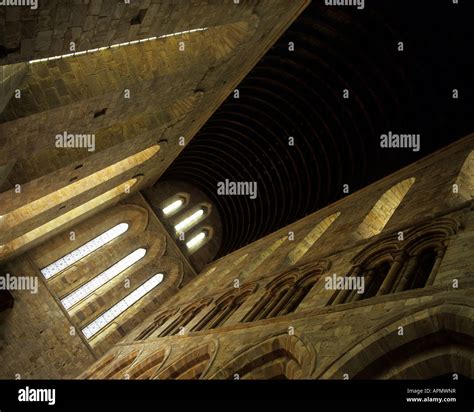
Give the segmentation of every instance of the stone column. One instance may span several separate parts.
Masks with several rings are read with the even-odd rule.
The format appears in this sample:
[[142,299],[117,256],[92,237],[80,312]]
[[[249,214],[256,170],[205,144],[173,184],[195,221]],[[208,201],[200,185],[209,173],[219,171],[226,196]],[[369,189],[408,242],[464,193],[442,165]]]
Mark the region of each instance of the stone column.
[[384,295],[390,293],[396,281],[399,274],[400,270],[403,265],[405,258],[404,254],[400,253],[395,258],[385,279],[376,294],[376,296]]
[[294,284],[288,289],[284,295],[280,298],[278,303],[274,307],[268,314],[267,317],[269,318],[273,317],[278,316],[279,312],[285,307],[285,305],[291,301],[298,289],[296,284]]
[[446,250],[446,249],[445,245],[441,247],[436,249],[436,253],[437,253],[436,259],[432,269],[425,285],[425,286],[429,286],[433,285],[437,273],[440,267]]
[[418,262],[419,260],[417,255],[410,257],[406,268],[404,272],[402,277],[396,287],[394,291],[395,293],[403,291],[410,280],[413,276],[418,266]]
[[257,303],[243,319],[242,322],[251,322],[260,318],[260,314],[265,308],[270,301],[273,296],[274,295],[269,292],[271,291],[267,291],[263,298]]
[[370,269],[364,277],[364,293],[362,294],[357,293],[357,291],[354,291],[353,295],[351,295],[350,300],[351,302],[355,302],[365,297],[372,281],[375,274],[375,270],[374,269]]
[[[335,299],[332,304],[338,304],[345,303],[348,297],[351,292],[350,290],[339,290]],[[360,265],[356,265],[352,270],[349,276],[352,277],[356,277],[361,275],[362,271],[362,269]]]

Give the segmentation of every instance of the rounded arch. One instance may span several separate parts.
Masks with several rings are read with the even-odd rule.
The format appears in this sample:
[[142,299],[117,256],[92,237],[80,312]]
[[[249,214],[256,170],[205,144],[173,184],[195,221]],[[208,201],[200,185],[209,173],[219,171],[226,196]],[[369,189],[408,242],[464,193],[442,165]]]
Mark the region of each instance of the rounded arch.
[[169,256],[161,256],[156,261],[154,265],[156,269],[164,272],[165,276],[163,285],[170,286],[174,286],[178,289],[182,283],[184,274],[183,265],[182,261],[176,258]]
[[154,378],[159,380],[170,379],[175,379],[179,380],[188,379],[201,379],[205,374],[214,360],[217,353],[218,345],[217,341],[213,340],[200,346],[181,356],[160,372]]
[[137,341],[144,340],[148,338],[158,329],[172,317],[178,313],[179,308],[174,308],[170,309],[167,309],[153,316],[153,320],[145,322],[146,326],[145,328],[139,330],[139,331],[133,339],[133,341]]
[[79,379],[91,379],[94,375],[98,373],[107,367],[115,360],[116,360],[120,353],[120,350],[112,352],[105,355],[97,361],[82,374],[79,377]]
[[401,244],[395,236],[391,235],[390,236],[375,243],[371,243],[359,252],[351,259],[351,262],[355,267],[356,265],[369,267],[370,266],[375,266],[383,262],[384,260],[392,258],[401,251]]
[[122,373],[131,366],[139,356],[141,352],[140,348],[132,351],[128,353],[116,358],[109,366],[95,373],[94,378],[97,379],[124,379],[125,375]]
[[406,241],[404,248],[409,254],[418,254],[428,247],[433,247],[433,245],[440,247],[445,247],[445,241],[457,233],[462,226],[458,220],[451,218],[442,218],[424,225],[419,226],[409,232]]
[[316,364],[316,354],[314,348],[300,337],[294,335],[282,334],[268,338],[246,350],[240,353],[231,360],[209,378],[212,379],[309,379]]
[[162,211],[166,218],[169,218],[173,216],[184,209],[190,204],[191,196],[190,194],[184,191],[180,191],[162,201],[158,204],[158,208]]
[[[473,358],[463,358],[464,355],[473,353],[474,343],[474,330],[472,326],[472,318],[474,314],[474,307],[456,304],[442,304],[437,306],[425,308],[415,313],[400,316],[396,319],[391,319],[376,326],[368,336],[353,343],[343,351],[344,355],[340,357],[327,368],[315,377],[321,379],[342,379],[346,375],[351,379],[391,378],[404,377],[426,379],[448,373],[449,368],[459,366],[461,371],[451,370],[466,376],[474,377],[474,365]],[[403,326],[403,334],[398,333]]]
[[170,347],[165,347],[167,348],[162,348],[152,353],[147,355],[144,359],[139,359],[126,371],[124,375],[127,379],[134,380],[142,380],[151,379],[157,372],[164,363],[168,357],[171,351]]

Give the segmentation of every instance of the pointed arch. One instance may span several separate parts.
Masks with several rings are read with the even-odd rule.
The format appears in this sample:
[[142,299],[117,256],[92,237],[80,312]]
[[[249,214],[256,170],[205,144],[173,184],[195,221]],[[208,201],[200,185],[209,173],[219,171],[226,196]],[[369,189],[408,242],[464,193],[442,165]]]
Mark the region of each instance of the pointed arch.
[[267,339],[244,351],[239,354],[226,364],[217,372],[210,377],[210,379],[257,379],[309,379],[316,364],[316,353],[310,344],[306,344],[301,338],[294,335],[284,334]]
[[329,228],[340,215],[340,211],[325,218],[321,221],[317,223],[313,229],[288,253],[287,257],[287,261],[292,265],[296,264],[308,251],[318,240]]
[[367,215],[356,231],[356,237],[360,239],[366,239],[372,237],[381,233],[384,228],[401,203],[408,192],[415,182],[416,178],[412,177],[400,182],[393,186],[384,193]]
[[179,380],[188,379],[201,379],[210,366],[216,355],[217,351],[217,342],[211,341],[187,353],[176,360],[156,375],[155,379],[163,380],[168,379]]

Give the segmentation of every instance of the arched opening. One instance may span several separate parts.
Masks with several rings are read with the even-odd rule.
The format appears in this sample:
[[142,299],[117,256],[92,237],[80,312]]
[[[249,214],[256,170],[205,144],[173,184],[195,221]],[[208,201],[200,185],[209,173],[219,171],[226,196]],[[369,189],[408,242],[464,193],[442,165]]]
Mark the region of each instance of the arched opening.
[[407,286],[407,289],[414,289],[421,288],[425,286],[432,271],[435,265],[438,255],[438,254],[434,246],[427,248],[417,256],[417,265],[413,273],[413,277],[412,278]]
[[139,350],[135,350],[115,360],[108,368],[100,370],[94,374],[94,378],[99,379],[125,379],[126,377],[124,371],[129,368],[139,355],[140,351]]
[[178,380],[183,380],[187,379],[189,380],[200,379],[207,369],[212,359],[215,355],[216,347],[214,343],[208,343],[192,351],[175,361],[156,376],[156,379],[163,380],[167,379]]
[[283,335],[266,340],[239,354],[210,378],[213,379],[309,379],[315,364],[316,357],[314,351],[296,336],[284,335]]
[[81,246],[42,269],[41,272],[46,279],[48,279],[70,266],[74,264],[84,257],[92,253],[101,247],[115,239],[127,231],[129,227],[128,223],[123,222],[102,233],[102,234],[87,242]]
[[[400,319],[392,319],[389,325],[386,321],[363,334],[363,338],[352,343],[350,347],[343,350],[342,355],[316,378],[323,379],[342,379],[347,376],[351,379],[429,379],[439,376],[456,373],[472,378],[474,377],[474,366],[472,362],[474,351],[474,330],[472,326],[473,308],[463,305],[443,304],[438,306],[427,308]],[[404,332],[400,335],[400,326]]]
[[151,379],[162,365],[165,359],[168,354],[168,350],[160,349],[136,364],[128,370],[126,374],[128,379],[133,380],[144,380]]
[[154,318],[153,322],[141,332],[140,333],[134,340],[137,341],[144,340],[148,338],[157,330],[167,322],[170,318],[176,314],[176,311],[170,311],[172,312],[167,311],[167,312],[160,314]]
[[385,260],[379,264],[373,269],[373,275],[366,273],[364,277],[366,283],[365,286],[365,292],[362,294],[361,299],[366,299],[375,296],[379,290],[388,274],[391,266],[391,261]]
[[239,292],[231,292],[226,294],[216,301],[216,306],[198,322],[196,326],[191,330],[195,331],[199,331],[213,329],[217,328],[223,325],[242,305],[255,290],[255,285],[243,287]]
[[180,312],[179,316],[164,329],[159,335],[160,337],[169,336],[179,333],[183,333],[187,331],[187,328],[189,324],[195,317],[199,315],[204,308],[209,305],[211,301],[210,299],[205,299],[207,300],[201,302],[192,304],[187,307]]
[[474,357],[474,337],[453,331],[441,330],[426,336],[421,337],[398,347],[375,360],[354,376],[353,379],[430,379],[435,377],[454,373],[474,377],[474,372],[471,366],[471,362]]
[[117,303],[94,320],[84,328],[83,327],[82,332],[87,339],[90,339],[109,325],[117,318],[134,305],[162,282],[164,277],[163,274],[159,273],[154,275]]
[[83,374],[78,378],[82,379],[89,379],[107,367],[116,359],[118,354],[116,353],[110,353],[100,359]]

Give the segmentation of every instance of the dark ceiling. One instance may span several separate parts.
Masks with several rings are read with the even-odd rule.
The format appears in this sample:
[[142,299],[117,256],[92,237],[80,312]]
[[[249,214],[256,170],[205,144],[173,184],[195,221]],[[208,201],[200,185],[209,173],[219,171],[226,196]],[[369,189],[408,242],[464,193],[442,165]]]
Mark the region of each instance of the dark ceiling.
[[[366,1],[365,10],[357,10],[353,7],[326,7],[323,1],[314,1],[276,44],[239,85],[240,100],[230,96],[194,138],[161,179],[181,180],[193,184],[202,190],[214,201],[221,216],[224,230],[219,257],[229,253],[309,214],[343,197],[343,184],[348,184],[353,192],[474,131],[472,107],[473,100],[472,79],[474,69],[472,15],[465,0],[454,6],[451,0],[385,0]],[[380,135],[388,132],[421,133],[421,151],[415,152],[405,149],[380,149]],[[257,181],[258,197],[254,200],[244,196],[217,196],[217,183],[226,179],[233,181]],[[459,100],[452,99],[452,91],[459,88]],[[404,42],[405,52],[398,52],[398,41]],[[288,42],[295,42],[295,52],[288,51]],[[343,89],[350,90],[350,99],[343,99]],[[288,136],[294,136],[295,146],[288,146]]]

